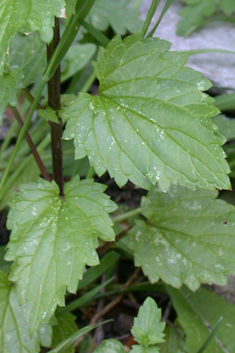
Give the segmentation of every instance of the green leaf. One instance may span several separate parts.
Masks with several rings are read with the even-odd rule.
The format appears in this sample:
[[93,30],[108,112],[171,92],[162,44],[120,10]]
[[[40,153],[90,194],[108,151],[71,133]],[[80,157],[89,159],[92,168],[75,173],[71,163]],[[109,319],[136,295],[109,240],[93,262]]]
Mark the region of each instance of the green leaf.
[[74,15],[76,12],[76,6],[77,0],[65,0],[66,4],[66,18],[68,22],[73,14]]
[[179,353],[179,349],[180,351],[183,347],[184,341],[181,335],[179,334],[181,333],[178,327],[177,325],[175,329],[170,326],[168,326],[165,331],[165,336],[164,338],[165,342],[160,344],[159,346],[160,350],[161,353]]
[[125,353],[125,350],[122,344],[118,341],[114,339],[107,339],[109,340],[104,340],[94,351],[93,353]]
[[40,117],[46,120],[46,121],[50,121],[55,123],[59,123],[58,117],[55,110],[53,110],[50,106],[46,106],[46,107],[47,108],[38,110],[38,113],[39,117]]
[[40,38],[38,33],[32,33],[26,36],[16,34],[12,40],[9,49],[9,69],[11,70],[17,67],[20,68],[23,87],[26,87],[34,82],[36,78],[42,74],[45,68],[46,64],[46,47],[44,42]]
[[215,101],[214,103],[216,107],[222,111],[230,110],[234,110],[235,108],[235,92],[231,93],[227,93],[214,97]]
[[37,183],[32,182],[21,186],[20,191],[10,202],[11,209],[8,218],[7,227],[12,230],[7,252],[5,258],[9,261],[14,261],[10,277],[13,282],[17,282],[17,290],[20,295],[20,300],[24,305],[23,309],[26,322],[29,326],[32,334],[38,330],[42,323],[47,323],[58,305],[63,306],[65,290],[75,293],[77,289],[78,280],[82,278],[85,265],[94,266],[100,262],[95,250],[98,246],[98,237],[105,241],[114,240],[114,231],[111,227],[112,223],[107,213],[115,210],[116,206],[103,192],[107,186],[95,183],[91,179],[80,181],[78,176],[65,185],[65,198],[64,202],[59,196],[59,189],[55,182],[50,183],[40,178]]
[[[177,27],[177,31],[176,33],[180,36],[187,36],[203,25],[206,21],[208,17],[213,16],[218,11],[222,11],[227,15],[231,15],[235,10],[235,4],[234,0],[218,0],[220,1],[214,0],[183,0],[188,6],[179,11],[179,15],[183,17],[179,22]],[[226,21],[226,16],[225,19]]]
[[0,271],[2,271],[6,273],[8,273],[10,269],[11,265],[9,264],[10,263],[4,260],[5,250],[5,246],[0,246]]
[[96,0],[95,4],[88,15],[87,20],[89,22],[94,26],[101,31],[106,31],[110,25],[114,32],[124,36],[128,32],[133,33],[141,29],[142,25],[142,20],[139,18],[140,14],[138,10],[130,7],[129,8],[130,0],[118,0],[120,1],[112,0]]
[[49,43],[53,36],[54,16],[60,17],[61,11],[65,5],[65,0],[25,0],[23,4],[21,0],[2,0],[1,4],[0,15],[1,28],[0,29],[0,73],[2,73],[5,56],[10,40],[18,31],[39,31],[42,39],[48,43]]
[[0,271],[0,351],[3,353],[38,353],[40,350],[38,342],[37,335],[30,337],[27,326],[26,327],[23,319],[22,310],[19,305],[18,301],[18,297],[14,286],[9,282],[6,274]]
[[224,115],[221,114],[214,118],[213,121],[217,126],[219,130],[219,134],[220,133],[228,139],[228,140],[235,139],[235,119],[228,118]]
[[47,348],[51,347],[52,337],[52,326],[51,326],[53,323],[51,319],[50,322],[49,324],[43,324],[40,328],[38,333],[39,337],[40,345]]
[[182,36],[187,36],[189,35],[199,27],[202,26],[206,18],[214,14],[216,10],[217,4],[217,0],[184,0],[184,2],[189,5],[188,6],[182,9],[179,13],[180,16],[183,17],[179,22],[177,28],[177,35]]
[[160,192],[157,188],[153,188],[146,197],[142,198],[142,212],[149,222],[137,221],[135,227],[129,231],[132,237],[132,242],[129,246],[134,248],[135,264],[141,267],[151,282],[156,282],[160,278],[167,283],[178,288],[184,283],[191,289],[195,290],[203,283],[216,283],[220,285],[226,285],[227,275],[235,273],[235,266],[234,262],[235,250],[235,207],[217,199],[218,192],[204,190],[192,191],[187,188],[173,186],[167,194]]
[[146,347],[160,343],[165,341],[163,340],[164,335],[163,332],[165,328],[165,323],[161,322],[161,309],[158,309],[156,302],[152,298],[148,297],[140,308],[137,316],[134,320],[134,324],[130,332],[134,335],[134,340],[142,346]]
[[[53,326],[53,335],[52,344],[51,348],[54,348],[61,342],[65,339],[69,338],[73,333],[77,332],[78,328],[75,322],[76,317],[73,315],[69,313],[64,313],[64,314],[57,317],[58,324]],[[74,353],[74,345],[71,346],[64,350],[64,353]]]
[[64,59],[65,66],[64,69],[61,74],[61,78],[62,82],[66,81],[67,79],[72,77],[73,75],[86,66],[86,64],[90,61],[96,50],[96,45],[91,43],[86,43],[88,44],[76,44],[70,47]]
[[45,44],[39,37],[38,33],[33,33],[27,36],[23,36],[16,34],[12,40],[9,49],[8,68],[11,72],[5,73],[0,78],[1,91],[0,92],[0,123],[3,115],[8,104],[16,107],[17,101],[17,97],[21,88],[25,87],[34,82],[37,77],[43,72],[46,64],[46,51]]
[[167,190],[171,183],[177,183],[194,189],[198,187],[211,188],[230,188],[229,180],[226,174],[230,171],[224,157],[225,155],[220,147],[226,140],[215,131],[216,127],[211,121],[211,117],[218,114],[218,110],[211,104],[213,100],[201,91],[210,87],[210,82],[202,77],[202,74],[183,66],[188,59],[188,55],[175,52],[169,52],[170,43],[156,38],[144,39],[140,32],[123,40],[117,35],[106,48],[100,48],[97,61],[94,65],[97,77],[100,81],[100,96],[92,96],[88,94],[82,94],[61,111],[62,116],[67,122],[64,138],[68,140],[74,139],[76,160],[87,155],[97,174],[102,175],[107,170],[119,186],[123,186],[129,178],[134,184],[147,189],[158,181],[159,185],[163,190]]
[[226,15],[231,15],[235,10],[235,4],[234,0],[219,0],[219,4],[221,8]]
[[194,293],[183,286],[180,291],[170,287],[166,287],[170,295],[178,315],[178,320],[185,331],[187,339],[184,348],[187,351],[191,353],[196,353],[208,337],[210,333],[222,315],[223,319],[216,333],[216,338],[213,338],[206,350],[205,353],[214,353],[235,352],[235,342],[233,336],[235,325],[235,306],[222,298],[210,290],[203,288],[201,288]]
[[17,100],[18,88],[23,85],[22,84],[21,71],[17,68],[12,70],[12,72],[5,74],[2,76],[0,76],[0,88],[1,86],[0,95],[0,125],[2,122],[2,118],[8,104],[15,106],[17,105]]

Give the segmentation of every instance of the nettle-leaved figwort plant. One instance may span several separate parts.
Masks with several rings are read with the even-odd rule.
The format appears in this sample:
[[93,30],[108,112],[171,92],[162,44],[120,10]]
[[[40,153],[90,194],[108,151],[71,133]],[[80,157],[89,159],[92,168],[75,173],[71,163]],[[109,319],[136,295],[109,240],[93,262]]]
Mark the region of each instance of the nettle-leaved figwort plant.
[[[168,326],[164,337],[160,311],[152,298],[147,299],[134,322],[132,333],[137,344],[132,347],[132,353],[148,353],[177,351],[217,353],[235,351],[232,339],[235,322],[233,306],[205,288],[198,289],[202,283],[224,285],[228,275],[235,274],[235,207],[217,198],[219,189],[230,189],[229,168],[222,146],[227,140],[218,131],[212,119],[220,112],[211,97],[204,93],[212,84],[202,74],[186,66],[189,53],[170,51],[170,42],[152,37],[154,30],[146,34],[159,1],[153,0],[145,21],[140,20],[137,8],[140,0],[130,6],[130,0],[2,0],[0,10],[0,110],[1,118],[7,107],[15,118],[1,148],[1,209],[9,205],[7,226],[11,233],[4,260],[1,249],[0,296],[0,351],[4,353],[39,353],[41,346],[50,347],[52,352],[74,352],[74,343],[94,328],[99,318],[94,319],[90,325],[78,330],[72,311],[83,306],[96,297],[102,288],[112,291],[109,278],[96,287],[90,284],[106,271],[112,271],[121,253],[127,253],[150,281],[141,288],[163,292],[170,296],[178,316],[174,327]],[[106,186],[93,180],[93,175],[101,176],[107,171],[120,188],[129,182],[148,191],[139,208],[123,211],[105,193]],[[103,342],[94,352],[122,353],[125,349],[117,340]],[[221,315],[228,315],[220,327],[216,339],[210,333]],[[66,295],[82,290],[84,294],[65,305]],[[100,88],[96,94],[87,93],[97,77]],[[129,284],[117,287],[116,293],[124,292],[136,278],[136,273]],[[156,27],[172,1],[167,1]],[[116,251],[111,251],[116,231]],[[17,138],[15,143],[11,139],[14,133]]]

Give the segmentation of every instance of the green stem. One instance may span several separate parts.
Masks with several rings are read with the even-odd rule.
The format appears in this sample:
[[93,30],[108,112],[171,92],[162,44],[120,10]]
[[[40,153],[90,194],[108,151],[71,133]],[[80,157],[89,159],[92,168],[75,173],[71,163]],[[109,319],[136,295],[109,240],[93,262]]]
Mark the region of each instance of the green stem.
[[206,22],[207,24],[207,22],[210,23],[208,22],[220,21],[232,23],[235,23],[235,17],[231,16],[222,16],[218,15],[220,16],[215,16],[207,19]]
[[123,221],[127,219],[135,216],[141,214],[141,210],[142,210],[140,206],[139,208],[137,208],[133,210],[127,212],[123,214],[115,216],[116,217],[112,217],[112,219],[113,223],[117,223]]
[[144,35],[145,35],[148,29],[151,22],[152,18],[154,15],[160,2],[160,0],[152,0],[152,2],[146,18],[144,23],[143,26],[142,31],[143,29]]
[[[63,165],[63,161],[62,138],[62,121],[58,114],[60,107],[60,95],[61,91],[60,76],[60,67],[59,65],[54,74],[48,82],[48,103],[51,108],[56,112],[59,122],[58,124],[51,121],[51,141],[52,157],[53,173],[53,177],[55,181],[59,187],[60,191],[60,195],[63,196],[64,194],[63,186],[64,188]],[[47,48],[47,57],[48,63],[59,44],[60,38],[60,30],[59,19],[55,17],[55,23],[53,39]]]
[[193,50],[189,50],[181,51],[181,53],[187,53],[191,55],[203,54],[210,53],[218,53],[231,54],[235,54],[235,51],[226,50],[222,49],[191,49]]

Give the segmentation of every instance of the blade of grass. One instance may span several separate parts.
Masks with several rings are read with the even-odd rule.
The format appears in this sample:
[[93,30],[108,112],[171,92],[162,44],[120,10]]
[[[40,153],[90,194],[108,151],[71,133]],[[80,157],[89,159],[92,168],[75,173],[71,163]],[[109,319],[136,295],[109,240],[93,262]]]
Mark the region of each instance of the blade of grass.
[[157,292],[168,295],[167,294],[167,292],[163,284],[157,283],[158,284],[142,283],[137,283],[127,288],[123,288],[122,285],[112,285],[106,288],[108,290],[103,293],[97,294],[95,298],[93,299],[99,299],[117,294],[133,292],[139,292],[144,291],[153,292]]
[[147,37],[152,37],[161,21],[165,14],[166,13],[173,2],[173,0],[167,0],[165,5],[163,9],[164,10],[162,10],[157,22],[152,29],[148,34]]
[[79,22],[94,38],[104,47],[105,47],[109,44],[110,40],[102,33],[98,30],[92,25],[88,23],[85,21],[79,21]]
[[45,71],[45,75],[48,74],[48,79],[52,76],[69,49],[76,36],[78,31],[81,26],[80,21],[84,21],[86,17],[90,11],[96,0],[87,0],[85,4],[81,5],[80,3],[84,3],[80,0],[79,5],[77,8],[78,9],[76,14],[72,16],[62,36],[59,44],[56,49],[54,54],[48,64]]
[[152,2],[146,18],[144,23],[143,26],[142,31],[143,29],[144,35],[145,35],[148,29],[151,22],[152,18],[154,15],[161,0],[152,0]]
[[59,353],[63,352],[69,347],[80,337],[91,331],[97,327],[101,325],[103,325],[113,320],[107,320],[100,323],[93,325],[84,327],[73,334],[68,338],[64,340],[55,348],[49,351],[48,353]]
[[206,340],[202,346],[197,352],[198,353],[203,353],[206,349],[207,348],[211,341],[214,337],[219,328],[220,325],[223,319],[222,316],[217,322],[210,334],[208,338]]

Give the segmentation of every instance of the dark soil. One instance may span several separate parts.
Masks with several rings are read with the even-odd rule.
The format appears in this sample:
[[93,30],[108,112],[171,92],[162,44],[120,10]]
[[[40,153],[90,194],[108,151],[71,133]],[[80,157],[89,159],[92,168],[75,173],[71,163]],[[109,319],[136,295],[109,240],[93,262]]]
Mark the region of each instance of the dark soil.
[[105,173],[104,175],[99,178],[97,177],[96,176],[95,181],[102,183],[108,186],[106,192],[111,198],[115,203],[124,205],[125,206],[129,208],[135,208],[140,206],[141,197],[146,195],[147,191],[138,187],[129,181],[128,182],[128,183],[121,188],[117,185],[113,178],[111,180],[108,173]]

